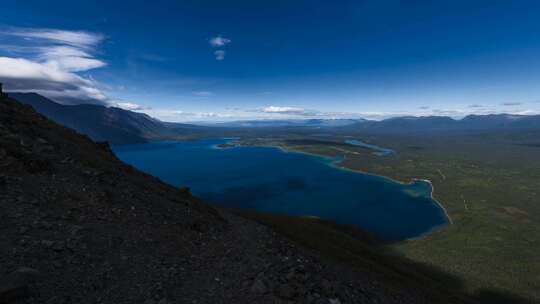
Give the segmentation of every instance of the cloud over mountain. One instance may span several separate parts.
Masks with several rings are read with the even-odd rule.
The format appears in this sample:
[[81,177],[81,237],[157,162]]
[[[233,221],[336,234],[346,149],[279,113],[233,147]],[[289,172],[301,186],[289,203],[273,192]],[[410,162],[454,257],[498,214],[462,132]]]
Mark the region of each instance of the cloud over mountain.
[[0,31],[1,52],[0,57],[0,81],[6,84],[6,90],[17,91],[33,91],[67,104],[82,103],[109,104],[108,98],[100,88],[98,83],[89,76],[83,76],[78,73],[106,66],[106,63],[95,56],[97,48],[104,38],[102,34],[80,31],[72,31],[52,29],[18,28],[7,28]]
[[118,107],[122,109],[132,111],[136,111],[151,110],[151,107],[148,107],[133,103],[129,102],[118,102],[117,104],[116,102],[116,107]]

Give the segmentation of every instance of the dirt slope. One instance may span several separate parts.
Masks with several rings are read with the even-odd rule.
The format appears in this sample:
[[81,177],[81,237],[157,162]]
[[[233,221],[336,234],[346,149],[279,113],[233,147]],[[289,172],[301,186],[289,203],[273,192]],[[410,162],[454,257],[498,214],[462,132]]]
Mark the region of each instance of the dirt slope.
[[0,100],[0,303],[253,303],[432,303],[443,300],[433,298],[430,290],[410,287],[390,288],[367,271],[353,270],[345,266],[321,260],[316,253],[302,249],[265,226],[210,207],[193,197],[184,189],[177,189],[120,162],[105,144],[97,144],[71,130],[58,125],[13,100]]

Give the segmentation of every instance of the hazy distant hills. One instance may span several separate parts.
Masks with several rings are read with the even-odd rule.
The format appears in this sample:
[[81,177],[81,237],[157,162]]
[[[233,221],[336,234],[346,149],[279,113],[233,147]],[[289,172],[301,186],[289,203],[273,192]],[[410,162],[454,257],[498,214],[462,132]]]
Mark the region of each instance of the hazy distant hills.
[[45,97],[35,93],[9,93],[10,97],[31,106],[38,112],[50,119],[60,124],[76,130],[80,133],[84,134],[96,141],[108,141],[114,144],[136,143],[157,140],[175,139],[189,133],[193,133],[194,129],[202,128],[196,126],[181,124],[168,125],[145,114],[129,111],[114,107],[108,107],[97,105],[84,104],[78,105],[65,105],[59,104]]
[[533,129],[540,129],[540,115],[535,115],[531,116],[523,115],[498,114],[496,115],[470,115],[459,121],[458,120],[458,125],[462,127],[462,128],[475,129],[489,128],[493,129],[510,128]]
[[202,124],[198,125],[164,122],[144,114],[113,107],[86,104],[76,105],[62,105],[36,93],[10,93],[9,96],[23,103],[30,105],[38,112],[60,124],[72,128],[96,141],[107,141],[114,144],[136,143],[152,141],[180,139],[198,134],[202,136],[217,137],[228,134],[235,129],[262,129],[281,128],[330,129],[338,131],[361,131],[373,133],[429,133],[470,132],[504,130],[540,130],[540,115],[513,115],[509,114],[471,115],[459,120],[444,116],[406,117],[398,117],[377,121],[362,119],[293,119],[271,120],[250,120]]
[[540,129],[540,115],[522,115],[500,114],[494,114],[490,115],[470,115],[458,120],[443,116],[409,117],[400,117],[392,118],[380,121],[363,121],[345,127],[348,129],[361,130],[370,132],[389,133],[407,133],[414,132],[418,133],[427,132],[459,132],[480,131],[513,130],[521,130]]
[[501,130],[540,129],[540,115],[533,116],[525,115],[497,114],[491,115],[470,115],[460,120],[444,116],[428,116],[420,117],[408,116],[391,118],[379,121],[360,119],[302,119],[280,120],[252,120],[238,121],[210,124],[208,126],[227,128],[328,128],[332,128],[338,130],[352,130],[383,133],[434,132],[457,132],[478,131]]
[[261,128],[284,127],[339,127],[351,125],[364,121],[363,119],[292,119],[288,120],[247,120],[227,122],[212,124],[208,126],[211,126],[229,128]]
[[351,127],[359,129],[384,132],[389,131],[396,131],[398,132],[402,131],[407,132],[414,131],[450,129],[455,125],[456,121],[450,117],[436,116],[428,116],[426,117],[401,117],[391,118],[380,121],[365,121],[357,123]]

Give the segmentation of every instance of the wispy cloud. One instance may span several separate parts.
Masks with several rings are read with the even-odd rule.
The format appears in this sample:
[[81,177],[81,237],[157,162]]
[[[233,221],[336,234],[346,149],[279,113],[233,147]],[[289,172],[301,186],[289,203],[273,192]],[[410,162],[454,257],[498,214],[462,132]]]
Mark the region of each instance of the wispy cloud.
[[504,102],[506,103],[502,103],[502,105],[507,106],[519,106],[523,104],[520,102]]
[[231,41],[230,39],[219,36],[217,36],[209,39],[209,44],[213,47],[222,47],[230,43],[231,43]]
[[210,112],[189,112],[179,111],[175,111],[174,114],[187,117],[204,118],[219,118],[228,117],[228,115],[224,113]]
[[166,62],[172,59],[169,58],[161,55],[150,53],[143,53],[137,52],[134,56],[138,57],[136,58],[138,59],[151,62]]
[[289,106],[269,106],[257,109],[248,111],[253,112],[276,116],[277,115],[282,116],[302,118],[325,118],[330,119],[353,118],[362,118],[361,114],[357,113],[349,112],[323,111],[316,110],[312,109],[307,109],[299,107]]
[[195,91],[191,93],[194,95],[200,97],[208,97],[216,95],[212,92],[208,91]]
[[217,50],[214,52],[215,58],[216,60],[220,61],[225,59],[225,54],[227,53],[223,50]]
[[[465,115],[464,114],[464,111],[455,109],[433,109],[431,114],[430,112],[429,115],[442,116],[456,117]],[[415,116],[417,115],[412,115]]]
[[[501,113],[500,109],[486,107],[482,107],[477,109],[463,108],[432,108],[420,111],[416,110],[404,111],[371,111],[353,112],[323,111],[291,106],[277,106],[273,105],[255,109],[246,109],[235,107],[227,107],[222,111],[218,110],[214,111],[190,111],[159,109],[142,110],[142,112],[158,118],[164,121],[187,122],[212,122],[246,120],[289,119],[360,119],[381,120],[394,117],[413,116],[448,116],[457,119],[459,119],[471,114],[475,114],[480,115]],[[517,111],[505,111],[509,114],[526,115],[539,114],[540,110],[521,110]]]
[[40,49],[40,58],[45,64],[56,67],[61,70],[72,72],[86,71],[89,70],[102,67],[106,65],[106,63],[79,49],[69,46],[54,46],[52,47],[44,47]]
[[0,31],[0,36],[11,43],[1,47],[6,56],[0,56],[0,81],[4,82],[7,90],[20,91],[34,91],[64,103],[88,103],[109,104],[108,98],[102,91],[98,83],[88,76],[84,77],[77,73],[87,71],[105,66],[105,62],[95,57],[96,47],[103,41],[104,36],[100,34],[82,31],[71,31],[52,29],[18,28],[8,28]]
[[424,110],[430,109],[430,107],[428,106],[420,106],[419,109]]
[[[226,46],[227,44],[231,43],[231,39],[226,38],[221,36],[218,36],[208,39],[209,43],[212,47],[218,48],[222,48]],[[221,49],[214,51],[215,60],[220,61],[225,60],[225,56],[226,52],[222,49]]]
[[15,36],[30,40],[32,39],[41,40],[45,42],[53,42],[59,44],[70,45],[79,48],[91,48],[100,43],[104,39],[103,35],[95,33],[83,31],[73,31],[54,29],[26,28],[11,28],[0,32],[1,34]]
[[296,107],[280,106],[269,106],[264,108],[263,109],[262,107],[261,112],[266,113],[288,114],[300,114],[305,113],[305,109]]
[[143,109],[142,112],[159,119],[163,121],[176,122],[204,121],[217,121],[230,119],[234,117],[235,113],[229,112],[200,111],[187,111],[175,109]]
[[471,108],[482,108],[485,106],[478,104],[472,104],[467,107]]

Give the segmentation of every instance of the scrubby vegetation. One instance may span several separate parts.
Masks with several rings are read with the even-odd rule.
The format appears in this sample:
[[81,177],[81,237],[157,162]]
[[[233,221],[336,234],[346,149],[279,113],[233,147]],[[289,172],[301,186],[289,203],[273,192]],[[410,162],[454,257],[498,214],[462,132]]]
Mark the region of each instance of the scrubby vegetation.
[[[540,251],[540,151],[538,147],[539,133],[534,131],[523,132],[511,131],[486,133],[392,135],[359,133],[350,131],[329,133],[322,139],[307,132],[276,135],[260,134],[256,137],[246,137],[241,143],[248,145],[274,145],[287,149],[331,156],[345,155],[345,159],[340,165],[351,169],[385,176],[408,183],[413,177],[432,180],[435,190],[434,196],[447,210],[454,224],[436,232],[420,238],[392,245],[393,249],[412,260],[436,267],[463,280],[465,289],[470,292],[480,292],[484,289],[493,289],[520,295],[534,301],[540,301],[540,261],[537,256]],[[395,150],[396,155],[380,157],[361,147],[349,147],[341,143],[347,138],[358,138],[364,141]]]

